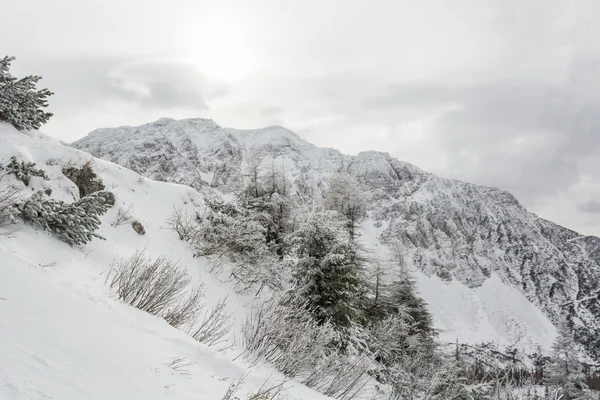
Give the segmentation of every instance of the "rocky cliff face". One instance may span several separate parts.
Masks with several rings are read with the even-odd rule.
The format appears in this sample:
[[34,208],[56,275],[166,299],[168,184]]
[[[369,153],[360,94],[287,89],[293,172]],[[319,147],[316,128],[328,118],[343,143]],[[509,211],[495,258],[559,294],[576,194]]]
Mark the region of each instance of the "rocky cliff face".
[[163,118],[153,123],[140,126],[97,130],[72,145],[93,155],[122,165],[152,179],[187,184],[201,191],[222,191],[234,187],[241,179],[247,161],[255,156],[282,166],[297,190],[318,195],[330,173],[343,167],[355,175],[369,190],[371,197],[370,217],[379,229],[377,240],[396,244],[402,249],[405,262],[446,282],[458,282],[474,290],[481,287],[496,273],[504,284],[518,289],[531,303],[540,308],[554,324],[566,322],[573,327],[576,337],[596,359],[600,358],[600,238],[587,237],[542,219],[524,209],[509,192],[438,177],[384,153],[369,151],[353,156],[342,155],[338,150],[316,147],[289,130],[279,127],[245,131],[223,128],[210,120],[200,119],[176,120]]

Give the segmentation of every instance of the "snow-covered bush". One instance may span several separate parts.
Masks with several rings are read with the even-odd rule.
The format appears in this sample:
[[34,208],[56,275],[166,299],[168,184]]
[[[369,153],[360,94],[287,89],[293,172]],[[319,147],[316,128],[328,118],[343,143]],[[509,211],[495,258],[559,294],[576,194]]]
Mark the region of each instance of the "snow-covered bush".
[[372,360],[368,355],[356,356],[343,355],[337,352],[334,343],[338,334],[330,323],[318,324],[306,306],[286,296],[276,296],[269,300],[254,304],[242,328],[242,340],[246,350],[246,358],[252,362],[263,360],[270,362],[276,369],[285,375],[327,395],[340,399],[351,399],[362,389],[368,377],[367,372],[372,365]]
[[265,359],[271,363],[281,372],[290,377],[308,376],[325,356],[332,351],[330,347],[336,336],[334,329],[329,323],[318,324],[311,313],[307,309],[305,304],[301,304],[282,296],[277,296],[269,300],[254,304],[242,328],[242,340],[248,352],[247,358],[256,361],[260,359]]
[[19,79],[11,75],[9,71],[11,63],[16,58],[6,56],[0,60],[0,121],[5,121],[11,123],[17,130],[25,130],[38,129],[40,126],[48,121],[52,114],[42,109],[48,106],[47,98],[53,94],[47,89],[36,90],[36,84],[42,78],[38,76],[29,76]]
[[192,249],[194,245],[200,238],[200,232],[199,221],[200,217],[197,210],[183,207],[178,209],[174,208],[173,214],[167,219],[166,224],[167,228],[177,233],[179,237],[179,239],[189,244]]
[[141,310],[162,318],[175,327],[180,327],[195,322],[202,308],[201,299],[203,295],[203,286],[198,286],[190,289],[191,278],[185,270],[176,263],[162,256],[154,259],[145,255],[144,251],[138,250],[130,258],[123,258],[113,262],[106,279],[112,291],[124,302]]
[[394,366],[380,371],[384,376],[385,381],[391,389],[390,399],[395,400],[413,399],[434,400],[461,399],[477,400],[492,399],[493,388],[492,384],[486,382],[478,383],[469,383],[465,377],[461,376],[459,368],[450,361],[437,358],[432,358],[425,353],[405,357]]
[[13,222],[14,218],[18,211],[16,204],[20,202],[22,196],[23,188],[9,182],[0,171],[0,227]]
[[204,213],[200,214],[197,210],[182,209],[176,210],[167,223],[168,227],[177,232],[181,240],[186,241],[197,256],[212,256],[219,257],[226,255],[232,258],[239,258],[252,252],[264,242],[262,234],[263,228],[258,224],[253,222],[247,211],[240,208],[233,204],[206,200],[207,207]]
[[84,197],[98,191],[104,190],[105,186],[94,171],[92,167],[92,160],[89,160],[80,167],[77,167],[69,164],[62,169],[63,174],[69,179],[76,184],[79,190],[80,197]]
[[8,174],[13,174],[19,180],[28,186],[32,176],[42,177],[45,181],[49,179],[44,170],[36,168],[36,164],[33,162],[27,162],[27,163],[23,161],[19,162],[15,156],[10,158],[10,162],[5,165],[0,165],[0,171],[4,171]]
[[338,353],[332,353],[326,358],[313,370],[311,375],[302,381],[303,384],[331,397],[342,400],[359,399],[365,398],[364,393],[365,386],[371,379],[369,373],[372,369],[374,364],[374,360],[372,356],[368,354],[352,355],[346,355]]
[[207,207],[203,214],[194,209],[177,209],[167,222],[167,226],[176,232],[181,240],[185,241],[196,256],[202,256],[219,261],[226,260],[231,263],[230,277],[235,279],[237,288],[242,292],[256,286],[259,293],[264,286],[276,289],[281,288],[281,261],[269,250],[264,237],[264,228],[254,218],[251,212],[234,204],[215,201],[205,200]]
[[70,204],[47,197],[43,191],[38,191],[20,206],[20,215],[23,220],[41,229],[48,230],[61,240],[70,245],[82,245],[95,238],[104,239],[96,233],[101,223],[100,218],[114,201],[114,195],[109,192],[98,192]]

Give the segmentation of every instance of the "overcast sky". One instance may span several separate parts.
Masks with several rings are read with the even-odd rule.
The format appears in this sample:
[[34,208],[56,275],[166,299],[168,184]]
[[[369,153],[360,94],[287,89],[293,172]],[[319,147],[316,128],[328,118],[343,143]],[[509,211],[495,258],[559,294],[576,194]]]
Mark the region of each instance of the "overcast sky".
[[55,92],[50,105],[55,117],[41,130],[59,139],[71,142],[96,128],[147,123],[162,116],[212,118],[224,127],[255,128],[276,124],[286,126],[317,145],[335,147],[348,154],[370,149],[381,150],[439,175],[511,190],[526,207],[539,215],[586,234],[600,235],[600,23],[600,0],[405,0],[240,0],[236,1],[168,0],[21,0],[0,2],[0,51],[18,58],[12,69],[16,75],[34,73],[44,76],[41,84]]

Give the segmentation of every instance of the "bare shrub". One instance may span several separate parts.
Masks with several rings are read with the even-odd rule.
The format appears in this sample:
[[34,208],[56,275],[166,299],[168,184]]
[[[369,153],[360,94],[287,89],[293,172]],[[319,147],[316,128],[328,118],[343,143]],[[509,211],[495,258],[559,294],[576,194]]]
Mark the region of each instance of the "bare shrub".
[[203,293],[203,287],[201,286],[188,291],[191,279],[187,272],[176,263],[163,256],[153,259],[145,254],[143,250],[138,250],[130,258],[122,258],[112,263],[106,280],[113,292],[124,302],[146,312],[163,318],[175,327],[195,321],[201,309],[200,299]]
[[492,391],[492,386],[489,382],[471,383],[460,373],[459,366],[440,358],[433,358],[425,353],[419,354],[417,353],[398,358],[396,364],[379,372],[384,377],[384,381],[389,384],[391,391],[389,400],[417,399],[430,400],[463,399],[487,399]]
[[125,209],[121,208],[120,207],[115,218],[115,220],[110,224],[114,227],[120,226],[126,224],[130,222],[132,218],[131,211],[133,207],[134,206],[130,205],[126,208]]
[[254,251],[241,257],[236,258],[230,270],[230,277],[234,278],[236,291],[243,293],[253,289],[257,297],[265,287],[277,292],[283,289],[285,276],[284,271],[291,269],[291,265],[287,264],[275,256],[265,248],[261,248]]
[[290,377],[308,376],[315,369],[320,361],[329,351],[329,346],[335,338],[335,332],[329,323],[319,325],[303,304],[296,303],[282,296],[277,296],[270,300],[254,305],[242,329],[242,340],[248,352],[247,358],[255,362],[262,358],[271,363],[279,371]]
[[239,398],[238,397],[234,397],[236,393],[240,390],[240,388],[248,374],[245,374],[247,375],[242,376],[238,379],[231,382],[221,400],[239,400]]
[[374,362],[373,358],[366,354],[355,356],[348,356],[335,353],[330,356],[314,370],[310,376],[302,381],[302,383],[328,396],[343,400],[349,400],[359,397],[370,379],[368,373],[372,367]]
[[256,393],[248,395],[247,400],[272,400],[280,398],[281,393],[286,390],[285,386],[286,380],[278,384],[271,384],[267,379],[263,384],[259,390]]
[[199,217],[196,211],[189,208],[184,207],[177,209],[175,207],[173,213],[166,222],[167,228],[176,232],[181,240],[189,244],[197,243],[200,239],[201,235],[199,226],[197,221]]
[[222,343],[232,327],[231,316],[227,310],[227,296],[220,300],[210,311],[206,311],[202,321],[195,327],[191,333],[191,335],[196,341],[210,345],[216,345]]
[[366,384],[370,379],[368,373],[375,361],[368,355],[349,356],[340,354],[331,347],[338,334],[329,323],[319,324],[304,304],[298,303],[284,296],[277,296],[269,300],[255,305],[242,328],[242,339],[247,351],[246,358],[255,363],[262,359],[271,363],[278,371],[328,396],[344,400],[349,400],[361,396]]
[[184,325],[193,323],[196,319],[203,307],[201,301],[204,295],[204,285],[202,284],[191,289],[187,296],[183,297],[178,303],[166,312],[163,316],[166,322],[167,322],[174,327],[178,328]]
[[[271,384],[268,378],[262,385],[260,389],[256,392],[247,394],[246,400],[272,400],[279,399],[282,392],[286,390],[285,385],[287,381],[276,384]],[[240,400],[240,397],[235,395],[240,391],[241,386],[248,375],[248,373],[243,376],[233,381],[228,388],[221,400]]]
[[164,364],[170,368],[174,371],[182,375],[189,376],[191,375],[189,368],[191,366],[197,364],[197,362],[188,360],[184,357],[175,357],[169,362]]

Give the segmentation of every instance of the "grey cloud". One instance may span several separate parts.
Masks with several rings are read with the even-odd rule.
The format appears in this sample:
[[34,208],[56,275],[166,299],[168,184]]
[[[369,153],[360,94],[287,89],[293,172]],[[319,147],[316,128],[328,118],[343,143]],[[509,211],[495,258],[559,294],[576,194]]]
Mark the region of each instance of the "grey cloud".
[[[573,80],[561,85],[507,81],[466,85],[429,82],[418,82],[389,85],[375,76],[357,72],[311,79],[312,89],[320,99],[306,116],[316,118],[333,115],[340,127],[359,126],[374,121],[388,129],[389,152],[397,154],[404,144],[403,122],[438,113],[431,128],[432,144],[442,149],[448,164],[444,170],[432,171],[445,176],[503,188],[513,192],[528,204],[540,197],[556,194],[567,189],[579,181],[582,170],[581,162],[595,159],[600,152],[600,97],[582,89]],[[577,68],[581,74],[588,70],[589,80],[593,80],[595,63],[578,61]]]
[[201,92],[197,91],[192,88],[186,87],[177,83],[161,81],[151,81],[144,83],[148,90],[148,96],[131,96],[137,98],[144,106],[164,108],[167,109],[179,107],[189,107],[201,110],[208,108]]
[[135,62],[122,58],[77,58],[55,61],[47,61],[31,65],[29,69],[35,69],[43,78],[41,85],[49,88],[57,94],[51,99],[51,108],[60,110],[87,109],[112,100],[118,100],[138,104],[143,107],[149,107],[169,109],[186,107],[198,110],[207,110],[207,100],[226,95],[229,89],[226,84],[209,80],[190,64],[178,61],[151,60]]
[[282,111],[280,107],[274,106],[269,106],[264,108],[260,111],[260,115],[263,117],[276,117],[280,115],[281,115]]
[[186,62],[174,60],[148,60],[117,66],[112,72],[114,89],[124,97],[135,99],[144,106],[163,108],[167,109],[181,107],[187,107],[198,110],[204,110],[208,108],[206,100],[222,96],[228,93],[228,88],[225,84],[211,81],[204,76],[192,65]]
[[586,202],[578,204],[577,207],[579,211],[586,213],[600,213],[600,201],[594,200],[595,199],[591,199]]

